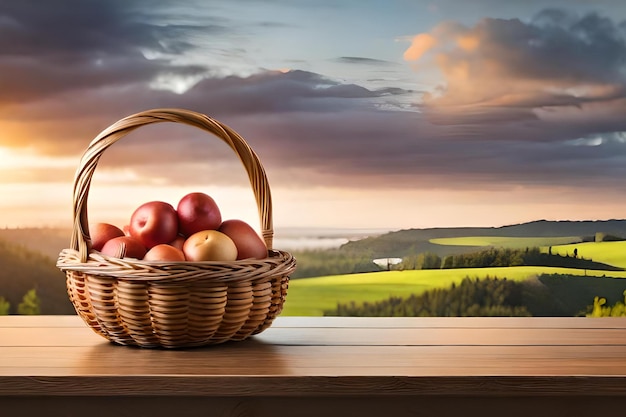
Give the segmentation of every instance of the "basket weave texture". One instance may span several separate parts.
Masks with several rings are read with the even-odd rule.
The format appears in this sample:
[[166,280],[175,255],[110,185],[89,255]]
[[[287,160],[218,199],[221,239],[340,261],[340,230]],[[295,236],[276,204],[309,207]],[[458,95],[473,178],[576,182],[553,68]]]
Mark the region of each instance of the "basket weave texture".
[[[273,229],[271,195],[266,175],[258,157],[241,136],[227,126],[203,114],[181,109],[154,109],[131,115],[118,121],[100,133],[84,152],[75,176],[73,200],[74,219],[70,248],[61,251],[57,265],[66,275],[68,295],[78,314],[95,332],[118,344],[148,347],[181,348],[214,344],[235,340],[243,340],[268,328],[281,311],[285,300],[290,274],[295,270],[296,262],[290,253],[273,249]],[[171,122],[191,125],[210,133],[225,142],[236,153],[246,169],[258,208],[263,238],[268,248],[268,258],[220,262],[160,262],[113,258],[91,249],[88,222],[87,203],[91,180],[99,159],[107,148],[130,132],[142,126],[160,122]]]

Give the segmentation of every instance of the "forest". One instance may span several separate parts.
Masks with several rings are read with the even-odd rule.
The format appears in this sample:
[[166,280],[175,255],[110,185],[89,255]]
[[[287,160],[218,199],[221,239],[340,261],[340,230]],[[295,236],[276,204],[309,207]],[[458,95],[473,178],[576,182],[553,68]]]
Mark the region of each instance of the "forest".
[[467,277],[458,286],[454,284],[449,288],[444,288],[427,291],[420,295],[412,295],[406,298],[392,297],[383,301],[358,305],[354,303],[344,304],[338,304],[336,309],[327,311],[323,315],[334,316],[395,317],[426,317],[443,316],[452,317],[475,316],[532,316],[523,302],[524,284],[520,282],[510,281],[506,279],[488,278],[480,280]]
[[[626,293],[626,280],[606,277],[602,278],[593,278],[555,274],[543,274],[535,280],[513,281],[506,278],[490,277],[479,279],[467,277],[458,285],[452,285],[448,288],[439,288],[427,291],[419,295],[412,295],[408,297],[391,297],[382,301],[358,304],[354,303],[339,303],[335,309],[325,311],[323,315],[334,316],[394,316],[398,317],[441,316],[457,317],[472,316],[535,316],[539,317],[580,316],[590,316],[595,317],[624,315],[624,305]],[[588,294],[603,294],[592,299]]]
[[0,314],[75,314],[74,309],[67,295],[64,274],[57,268],[53,259],[38,252],[27,248],[21,244],[11,243],[0,239],[0,301]]

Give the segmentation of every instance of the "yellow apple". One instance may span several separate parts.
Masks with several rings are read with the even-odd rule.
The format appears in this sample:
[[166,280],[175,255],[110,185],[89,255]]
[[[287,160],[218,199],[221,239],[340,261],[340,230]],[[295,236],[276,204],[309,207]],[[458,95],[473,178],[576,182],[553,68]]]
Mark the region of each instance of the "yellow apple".
[[237,248],[232,239],[225,234],[215,230],[204,230],[193,234],[186,239],[183,246],[183,250],[185,257],[188,261],[233,261],[237,259]]

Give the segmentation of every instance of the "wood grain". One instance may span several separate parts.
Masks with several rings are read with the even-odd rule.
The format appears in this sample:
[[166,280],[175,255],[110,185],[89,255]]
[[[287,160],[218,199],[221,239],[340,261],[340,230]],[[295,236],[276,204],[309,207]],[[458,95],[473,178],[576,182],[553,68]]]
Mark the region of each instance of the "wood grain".
[[[501,327],[493,328],[479,327],[465,328],[443,327],[406,327],[402,328],[394,327],[351,327],[280,327],[276,326],[254,337],[256,340],[275,345],[334,346],[342,345],[353,346],[397,346],[430,345],[436,346],[455,345],[540,345],[563,346],[581,345],[604,346],[626,345],[626,329],[618,328],[529,328],[523,327],[511,328]],[[0,346],[90,346],[94,343],[103,339],[85,326],[76,327],[41,328],[23,327],[0,327]]]
[[23,347],[2,348],[0,362],[0,375],[28,376],[33,375],[120,375],[124,376],[143,375],[179,375],[183,376],[202,375],[237,375],[306,376],[312,375],[343,376],[357,375],[390,376],[398,375],[421,376],[455,375],[464,376],[493,376],[541,375],[545,376],[596,375],[619,376],[626,374],[626,349],[620,346],[583,347],[485,346],[407,346],[390,350],[386,347],[366,346],[356,349],[349,346],[318,347],[314,346],[268,346],[255,344],[251,341],[244,346],[233,347],[221,346],[210,350],[144,351],[130,348],[105,345],[90,347],[51,347],[46,349]]
[[[475,328],[589,328],[595,329],[606,328],[626,329],[626,319],[622,318],[548,317],[422,317],[417,319],[410,317],[370,317],[366,318],[354,317],[302,317],[280,316],[272,323],[272,328],[357,328],[361,327],[370,328]],[[0,328],[13,327],[57,328],[62,327],[86,327],[83,322],[77,315],[55,316],[16,316],[0,316]]]
[[[249,340],[201,348],[172,350],[135,348],[113,345],[95,333],[74,316],[50,316],[30,317],[0,316],[0,406],[3,411],[22,406],[23,415],[47,415],[47,407],[73,415],[67,403],[111,404],[137,411],[139,407],[150,407],[150,416],[163,415],[168,407],[155,404],[177,404],[178,412],[170,415],[195,415],[189,404],[203,404],[205,398],[221,410],[217,415],[357,415],[380,415],[384,409],[395,415],[431,415],[437,409],[439,416],[458,415],[547,415],[571,416],[588,414],[596,407],[602,407],[603,412],[622,412],[626,399],[626,319],[552,318],[311,318],[279,317],[271,328]],[[148,406],[145,398],[155,399]],[[522,407],[517,399],[526,399]]]

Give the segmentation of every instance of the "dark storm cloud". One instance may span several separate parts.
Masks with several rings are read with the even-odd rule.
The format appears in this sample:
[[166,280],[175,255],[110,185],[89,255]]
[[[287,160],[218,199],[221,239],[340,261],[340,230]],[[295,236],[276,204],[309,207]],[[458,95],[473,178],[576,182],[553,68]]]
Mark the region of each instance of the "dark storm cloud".
[[[62,100],[46,101],[21,106],[5,112],[5,117],[19,120],[36,131],[31,136],[32,143],[49,153],[62,154],[79,152],[99,131],[117,119],[144,109],[160,107],[173,107],[193,109],[224,121],[233,120],[233,126],[246,125],[249,120],[268,120],[270,127],[264,126],[263,131],[270,132],[289,119],[297,120],[304,130],[311,129],[307,120],[316,120],[315,113],[337,117],[346,125],[353,124],[352,118],[361,114],[374,115],[379,111],[368,101],[372,99],[389,99],[407,94],[405,90],[388,88],[372,90],[353,84],[343,84],[314,73],[303,71],[265,72],[246,77],[208,78],[198,83],[182,95],[170,91],[148,89],[139,84],[122,89],[110,90],[103,94],[86,90],[73,93]],[[215,148],[198,147],[188,143],[185,148],[178,148],[171,137],[180,137],[180,130],[175,134],[169,134],[169,129],[162,124],[159,128],[159,135],[153,135],[150,154],[126,150],[116,157],[117,163],[147,163],[172,160],[172,148],[176,148],[176,156],[189,161],[207,159]],[[292,152],[298,152],[299,147],[308,146],[299,141],[298,125],[290,127],[290,143],[279,144],[276,137],[268,135],[266,146],[286,147]],[[183,135],[190,135],[192,143],[204,144],[203,135],[194,131],[185,131]],[[317,143],[332,153],[332,146],[339,146],[338,142],[325,145],[316,138]],[[352,138],[346,137],[344,143],[349,144]],[[259,132],[251,132],[254,137],[259,137]],[[323,123],[325,116],[318,123]]]
[[151,5],[163,4],[158,2],[113,0],[102,1],[94,0],[70,0],[50,1],[34,3],[25,1],[11,0],[0,3],[1,26],[0,49],[3,55],[31,56],[35,54],[40,57],[51,56],[64,53],[71,57],[95,55],[133,55],[139,47],[164,52],[180,52],[193,46],[177,38],[181,30],[194,29],[178,25],[157,25],[154,21],[154,16],[150,16]]
[[206,79],[194,86],[180,101],[191,102],[200,107],[210,107],[222,113],[262,113],[306,111],[311,112],[325,112],[346,109],[354,109],[368,106],[366,99],[390,95],[399,95],[406,94],[407,90],[397,89],[389,89],[371,90],[355,84],[344,84],[310,72],[297,70],[285,73],[277,72],[260,73],[246,78],[230,77],[223,79]]
[[70,0],[34,2],[11,0],[0,3],[0,89],[3,93],[0,99],[0,105],[41,98],[46,95],[75,89],[125,85],[131,83],[146,82],[163,73],[185,75],[202,73],[207,69],[197,66],[175,66],[166,58],[148,60],[144,54],[177,55],[194,47],[184,35],[195,32],[219,32],[224,29],[217,25],[198,26],[166,25],[157,24],[156,17],[149,14],[161,2],[113,0],[109,1],[87,0]]
[[590,13],[580,17],[560,10],[547,10],[538,14],[530,24],[524,25],[517,22],[502,26],[505,21],[493,20],[486,30],[493,41],[501,37],[499,53],[511,48],[515,48],[512,55],[516,58],[508,61],[510,72],[525,78],[555,80],[560,79],[575,82],[610,83],[624,83],[626,76],[624,70],[626,62],[626,32],[622,24],[614,22],[609,18]]

